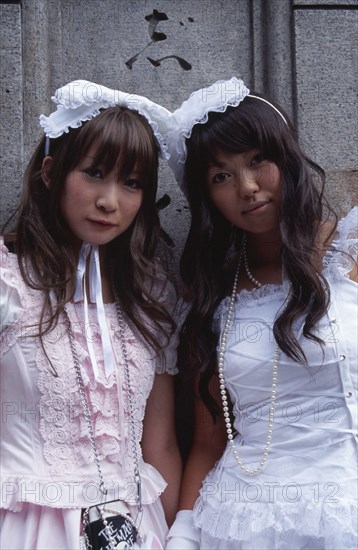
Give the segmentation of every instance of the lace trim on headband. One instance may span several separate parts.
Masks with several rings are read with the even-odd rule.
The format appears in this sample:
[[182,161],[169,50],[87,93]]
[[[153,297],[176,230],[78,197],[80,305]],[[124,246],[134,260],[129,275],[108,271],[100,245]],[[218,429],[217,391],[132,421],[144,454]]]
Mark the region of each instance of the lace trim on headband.
[[[93,104],[91,103],[92,109],[88,110],[88,105],[83,110],[83,114],[77,107],[76,111],[68,110],[71,108],[58,108],[58,112],[52,113],[52,118],[46,116],[41,114],[39,119],[40,125],[47,137],[54,139],[59,137],[64,133],[68,133],[71,128],[75,129],[81,126],[85,122],[99,115],[101,108],[108,108],[115,105],[104,103],[99,107],[93,108]],[[64,116],[68,115],[68,120],[65,127],[58,128],[55,123],[58,114],[62,114],[63,112]],[[71,120],[70,114],[76,115]]]
[[[244,85],[243,81],[234,77],[228,81],[217,81],[211,86],[207,88],[193,92],[190,96],[188,100],[184,101],[181,107],[173,113],[173,118],[183,125],[180,135],[190,139],[193,127],[197,124],[206,124],[210,112],[225,112],[228,106],[237,107],[241,102],[249,93],[249,89]],[[230,96],[230,86],[235,86],[235,92]],[[206,93],[208,101],[203,101],[204,92]],[[227,98],[223,102],[223,96]],[[212,89],[216,93],[211,93]]]
[[[107,103],[103,103],[101,106],[87,110],[84,109],[82,114],[77,110],[77,116],[67,122],[66,127],[62,129],[56,129],[49,118],[42,114],[39,119],[42,128],[47,138],[51,138],[54,139],[61,136],[64,133],[68,133],[71,127],[72,129],[78,128],[85,122],[94,118],[100,114],[100,110],[118,105],[115,103],[111,104]],[[135,111],[144,116],[150,125],[159,147],[161,155],[161,157],[167,160],[169,156],[168,148],[166,143],[158,128],[158,123],[154,122],[153,120],[149,119],[147,114],[143,109],[127,104],[123,106]],[[49,147],[46,148],[45,155],[49,153]]]
[[83,80],[78,80],[70,83],[58,89],[52,97],[52,101],[57,104],[57,110],[48,116],[40,115],[39,121],[47,137],[55,139],[73,128],[78,128],[85,122],[99,115],[101,110],[118,105],[135,111],[144,116],[150,125],[160,150],[161,156],[167,160],[169,156],[168,149],[164,137],[171,114],[168,110],[145,97],[126,93],[119,90],[112,90],[104,86]]

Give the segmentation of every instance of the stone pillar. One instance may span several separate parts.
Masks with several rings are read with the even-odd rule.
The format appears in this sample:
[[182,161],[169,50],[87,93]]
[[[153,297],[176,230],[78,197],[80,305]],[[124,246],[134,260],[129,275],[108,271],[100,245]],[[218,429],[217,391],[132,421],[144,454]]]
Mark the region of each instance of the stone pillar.
[[[356,200],[354,164],[357,158],[356,97],[356,62],[355,33],[357,26],[357,2],[351,0],[180,0],[85,0],[24,0],[0,5],[2,90],[1,97],[1,153],[3,158],[1,174],[1,220],[5,220],[16,204],[21,183],[21,173],[41,133],[38,123],[39,113],[49,113],[52,108],[50,97],[56,88],[75,78],[83,78],[127,91],[145,94],[170,109],[175,109],[193,90],[234,75],[243,78],[250,88],[267,93],[280,103],[298,124],[302,141],[307,151],[328,171],[330,196],[340,213],[345,213]],[[188,216],[185,198],[177,188],[169,169],[162,163],[158,199],[167,194],[171,202],[161,213],[163,224],[173,242],[174,256],[178,255],[186,235]]]
[[357,160],[358,156],[357,113],[357,57],[356,36],[358,25],[358,3],[354,1],[330,0],[294,0],[295,55],[298,123],[301,139],[308,154],[326,170],[328,196],[340,215],[345,214],[358,199],[357,188]]

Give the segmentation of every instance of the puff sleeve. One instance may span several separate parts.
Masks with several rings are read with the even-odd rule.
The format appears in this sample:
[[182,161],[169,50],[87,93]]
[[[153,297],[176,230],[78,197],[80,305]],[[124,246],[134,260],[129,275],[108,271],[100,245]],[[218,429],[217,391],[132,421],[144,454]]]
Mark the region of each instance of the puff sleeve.
[[358,250],[358,206],[356,206],[348,213],[346,217],[340,220],[338,224],[336,236],[332,243],[324,261],[324,267],[328,276],[337,277],[347,277],[350,272],[354,267],[354,265],[357,260]]

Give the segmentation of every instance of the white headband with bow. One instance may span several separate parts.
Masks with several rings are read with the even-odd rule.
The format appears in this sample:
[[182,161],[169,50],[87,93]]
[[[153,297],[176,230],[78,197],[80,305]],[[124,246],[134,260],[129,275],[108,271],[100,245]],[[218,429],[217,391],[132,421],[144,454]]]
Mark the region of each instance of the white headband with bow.
[[40,115],[40,124],[47,138],[57,138],[71,129],[80,127],[82,123],[99,115],[101,110],[118,105],[136,111],[146,118],[150,125],[159,147],[160,153],[163,158],[169,157],[164,137],[167,131],[169,119],[172,115],[167,109],[143,96],[128,93],[115,89],[111,89],[96,83],[84,80],[75,80],[56,90],[55,95],[51,98],[58,108],[48,116]]

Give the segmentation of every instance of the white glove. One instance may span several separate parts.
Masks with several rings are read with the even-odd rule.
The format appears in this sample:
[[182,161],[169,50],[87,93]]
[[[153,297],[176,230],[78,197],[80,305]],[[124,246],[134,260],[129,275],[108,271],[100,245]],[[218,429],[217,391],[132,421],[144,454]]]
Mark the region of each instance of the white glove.
[[167,535],[167,541],[166,550],[199,550],[200,546],[199,542],[200,538],[199,530],[195,526],[193,520],[193,510],[183,510],[176,513],[176,518]]

